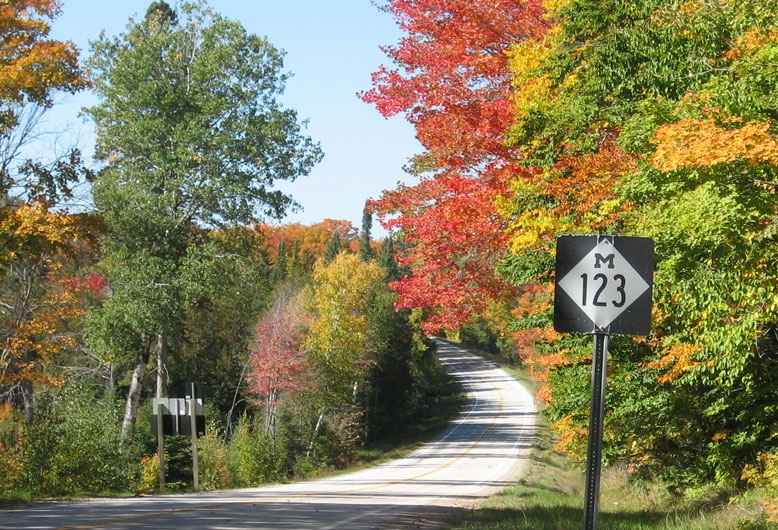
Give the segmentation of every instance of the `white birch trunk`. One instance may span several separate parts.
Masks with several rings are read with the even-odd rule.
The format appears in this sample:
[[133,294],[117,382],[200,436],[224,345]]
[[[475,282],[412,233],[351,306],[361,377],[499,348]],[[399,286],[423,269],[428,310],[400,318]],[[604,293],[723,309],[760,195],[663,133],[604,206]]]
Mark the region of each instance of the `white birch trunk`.
[[122,448],[126,448],[131,445],[134,435],[134,429],[136,420],[143,380],[146,372],[146,364],[148,361],[148,350],[142,349],[137,353],[135,366],[133,372],[125,409],[121,432]]
[[168,353],[167,341],[164,333],[159,332],[157,335],[156,351],[157,363],[157,373],[156,396],[158,398],[167,397],[168,377],[167,365]]
[[314,448],[314,443],[322,424],[323,420],[324,413],[321,413],[319,416],[310,441],[307,453],[306,454],[306,458],[310,458],[312,452]]

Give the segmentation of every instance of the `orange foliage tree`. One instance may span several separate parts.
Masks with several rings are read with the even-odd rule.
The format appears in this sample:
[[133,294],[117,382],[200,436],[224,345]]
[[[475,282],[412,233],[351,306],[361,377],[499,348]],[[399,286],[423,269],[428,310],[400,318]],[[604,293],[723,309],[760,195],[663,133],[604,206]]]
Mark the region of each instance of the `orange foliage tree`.
[[284,224],[276,226],[265,224],[257,225],[256,229],[262,232],[266,236],[268,250],[271,258],[274,258],[279,245],[283,241],[286,247],[290,248],[296,243],[299,251],[309,253],[314,256],[322,256],[333,234],[338,234],[345,245],[358,240],[357,232],[350,221],[327,219],[320,222],[310,225],[305,225],[298,223]]
[[2,335],[0,346],[0,394],[4,399],[23,404],[29,418],[34,412],[34,391],[36,385],[58,385],[64,382],[58,368],[62,363],[62,355],[76,348],[77,343],[74,325],[83,314],[81,299],[85,293],[99,293],[104,286],[102,277],[94,275],[82,280],[70,274],[75,251],[84,252],[83,243],[90,244],[94,232],[83,216],[75,216],[50,210],[45,203],[39,201],[10,210],[0,223],[0,232],[6,244],[0,256],[2,271],[0,297],[0,328]]
[[4,195],[15,188],[34,196],[45,192],[52,198],[58,191],[67,190],[67,181],[77,178],[76,169],[81,166],[80,154],[74,149],[67,158],[48,165],[38,160],[22,161],[22,149],[30,140],[43,112],[52,106],[54,93],[60,91],[74,93],[89,86],[85,74],[78,62],[78,51],[72,43],[48,39],[51,20],[60,14],[60,2],[53,0],[14,0],[0,4],[0,192]]
[[[55,358],[75,343],[74,338],[63,333],[69,323],[80,316],[76,288],[63,274],[62,265],[66,252],[84,233],[78,217],[52,211],[52,204],[38,198],[46,196],[52,201],[62,193],[69,194],[69,182],[77,178],[81,162],[77,151],[51,165],[35,160],[23,160],[23,149],[33,135],[43,111],[53,106],[53,93],[60,91],[73,93],[86,88],[88,83],[78,61],[78,53],[73,43],[49,40],[50,21],[60,13],[60,3],[55,0],[15,0],[0,3],[0,232],[3,236],[0,251],[0,274],[3,284],[0,294],[0,312],[2,339],[0,354],[0,399],[24,404],[28,417],[32,415],[34,385],[59,383],[58,374],[52,370]],[[28,204],[10,197],[12,193],[33,201]]]

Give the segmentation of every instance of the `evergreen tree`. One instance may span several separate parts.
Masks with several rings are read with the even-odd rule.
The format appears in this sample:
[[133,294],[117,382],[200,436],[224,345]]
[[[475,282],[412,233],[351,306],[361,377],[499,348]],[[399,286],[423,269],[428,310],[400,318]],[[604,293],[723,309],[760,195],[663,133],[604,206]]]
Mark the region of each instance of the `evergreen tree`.
[[372,214],[369,210],[366,203],[363,213],[362,224],[360,235],[359,257],[362,261],[367,262],[373,260],[376,256],[375,252],[371,245]]
[[396,260],[396,250],[393,237],[390,235],[384,239],[379,259],[379,263],[385,271],[385,275],[387,282],[400,280],[401,275],[399,266]]
[[285,242],[281,240],[278,245],[275,260],[273,264],[271,276],[271,284],[275,285],[281,283],[287,276],[287,254]]
[[340,236],[337,232],[333,232],[332,236],[328,243],[326,248],[324,257],[325,263],[331,263],[335,258],[341,252],[342,248],[342,244]]

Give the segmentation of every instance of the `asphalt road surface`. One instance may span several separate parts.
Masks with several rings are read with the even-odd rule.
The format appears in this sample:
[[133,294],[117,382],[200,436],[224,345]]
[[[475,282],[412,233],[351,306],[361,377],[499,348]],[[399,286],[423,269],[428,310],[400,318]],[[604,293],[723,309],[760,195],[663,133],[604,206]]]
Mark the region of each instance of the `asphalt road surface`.
[[439,360],[464,384],[469,393],[469,401],[463,412],[441,436],[402,459],[367,469],[322,480],[242,490],[118,499],[41,503],[0,511],[0,528],[27,529],[71,528],[76,529],[285,529],[292,530],[437,528],[453,510],[467,507],[477,500],[515,482],[530,449],[534,432],[535,410],[531,394],[498,367],[450,344],[439,342]]

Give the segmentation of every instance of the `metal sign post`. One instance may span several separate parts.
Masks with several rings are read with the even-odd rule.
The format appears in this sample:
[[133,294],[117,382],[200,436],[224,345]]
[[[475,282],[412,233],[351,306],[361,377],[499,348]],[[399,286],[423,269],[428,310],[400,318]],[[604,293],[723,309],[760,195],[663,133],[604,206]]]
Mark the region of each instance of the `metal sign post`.
[[599,492],[603,444],[603,433],[605,406],[607,362],[607,350],[608,334],[595,334],[595,340],[592,371],[590,417],[585,486],[584,523],[584,530],[595,530],[597,526],[599,499]]
[[645,335],[649,334],[654,262],[653,241],[645,238],[593,235],[568,235],[557,238],[556,277],[554,308],[554,328],[560,332],[580,332],[593,334],[595,339],[592,370],[590,416],[585,489],[584,518],[584,530],[596,530],[598,521],[599,495],[603,441],[607,364],[607,347],[609,334]]

